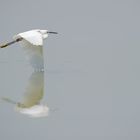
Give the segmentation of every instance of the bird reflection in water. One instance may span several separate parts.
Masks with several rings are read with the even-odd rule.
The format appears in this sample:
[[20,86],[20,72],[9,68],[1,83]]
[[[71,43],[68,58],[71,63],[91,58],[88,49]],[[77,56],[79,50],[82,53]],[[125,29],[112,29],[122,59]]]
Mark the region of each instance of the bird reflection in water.
[[20,113],[27,115],[30,117],[47,117],[49,113],[49,109],[47,105],[46,104],[42,104],[41,101],[43,99],[44,93],[44,73],[43,71],[39,71],[37,72],[33,72],[30,78],[27,86],[25,90],[24,96],[21,102],[16,102],[8,98],[3,97],[3,98],[1,99],[5,101],[16,105],[15,110]]

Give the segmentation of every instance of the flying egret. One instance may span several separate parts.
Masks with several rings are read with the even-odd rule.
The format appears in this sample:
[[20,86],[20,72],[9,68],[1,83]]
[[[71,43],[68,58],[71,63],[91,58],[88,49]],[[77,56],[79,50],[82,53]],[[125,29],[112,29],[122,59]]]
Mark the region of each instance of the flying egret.
[[44,93],[44,72],[42,72],[40,71],[44,69],[43,54],[43,40],[47,38],[48,36],[48,34],[57,34],[57,32],[50,32],[47,30],[41,30],[38,29],[29,31],[21,33],[20,33],[14,36],[14,40],[5,44],[1,45],[0,48],[4,48],[13,44],[17,42],[21,42],[20,43],[23,47],[23,48],[27,55],[27,57],[31,65],[35,70],[35,71],[31,76],[29,83],[25,92],[25,96],[23,100],[24,101],[18,102],[14,101],[8,98],[2,98],[2,100],[6,101],[13,104],[16,104],[16,111],[21,112],[19,113],[25,114],[32,117],[41,117],[48,116],[49,109],[47,105],[44,105],[40,103],[43,97]]
[[49,113],[49,108],[46,104],[42,104],[41,101],[43,99],[44,93],[44,72],[38,72],[40,71],[32,73],[31,77],[30,78],[27,86],[25,90],[23,99],[19,102],[14,101],[8,98],[4,97],[1,99],[9,103],[17,105],[15,107],[15,109],[16,111],[22,114],[27,115],[27,116],[36,118],[41,117],[47,117]]
[[21,42],[19,43],[23,46],[23,50],[24,48],[26,55],[27,53],[27,58],[29,61],[32,67],[36,70],[42,70],[44,69],[43,52],[43,40],[47,38],[48,36],[48,34],[57,34],[57,32],[53,32],[46,30],[34,29],[36,30],[31,30],[26,32],[20,33],[16,35],[13,37],[14,39],[13,41],[6,43],[2,45],[0,45],[0,48],[4,48],[13,44],[17,42]]

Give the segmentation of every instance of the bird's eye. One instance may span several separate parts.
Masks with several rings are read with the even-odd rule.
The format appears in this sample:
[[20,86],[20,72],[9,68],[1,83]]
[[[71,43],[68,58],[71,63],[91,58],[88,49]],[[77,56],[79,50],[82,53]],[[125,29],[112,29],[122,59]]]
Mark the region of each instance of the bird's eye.
[[41,31],[39,29],[37,32],[41,33]]

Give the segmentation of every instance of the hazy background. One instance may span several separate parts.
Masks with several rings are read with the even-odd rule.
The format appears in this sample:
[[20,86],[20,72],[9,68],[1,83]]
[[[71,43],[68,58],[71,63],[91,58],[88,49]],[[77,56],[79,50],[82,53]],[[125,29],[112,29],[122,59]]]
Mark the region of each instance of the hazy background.
[[[37,28],[50,30],[59,32],[59,35],[51,35],[46,41],[44,45],[45,49],[45,65],[47,68],[45,76],[45,96],[43,100],[47,103],[50,108],[58,108],[58,110],[50,114],[49,118],[32,119],[14,112],[14,107],[4,102],[0,102],[0,140],[7,140],[11,139],[18,140],[22,140],[26,139],[33,140],[86,140],[139,140],[140,138],[140,100],[140,44],[140,1],[136,0],[60,0],[25,0],[21,1],[17,0],[0,0],[0,42],[11,40],[13,35],[21,32]],[[5,96],[10,97],[15,100],[19,100],[22,97],[27,80],[30,74],[29,68],[22,51],[17,43],[13,46],[0,50],[0,96]]]

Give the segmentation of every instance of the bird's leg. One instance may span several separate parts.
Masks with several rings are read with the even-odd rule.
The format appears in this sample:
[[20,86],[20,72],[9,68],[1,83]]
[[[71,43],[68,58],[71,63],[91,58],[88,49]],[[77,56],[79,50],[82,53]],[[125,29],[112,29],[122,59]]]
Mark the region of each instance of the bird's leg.
[[4,48],[17,42],[21,41],[23,38],[19,38],[15,40],[2,45],[0,45],[0,48]]

